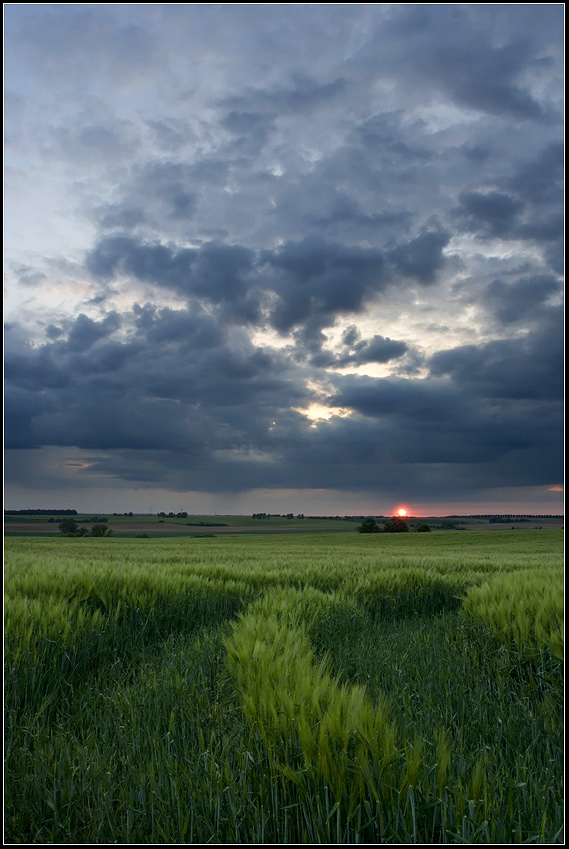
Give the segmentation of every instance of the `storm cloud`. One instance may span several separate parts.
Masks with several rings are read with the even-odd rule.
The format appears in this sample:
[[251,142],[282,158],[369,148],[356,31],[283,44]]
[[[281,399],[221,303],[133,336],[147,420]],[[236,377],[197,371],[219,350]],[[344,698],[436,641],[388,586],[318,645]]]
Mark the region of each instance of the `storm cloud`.
[[389,511],[397,497],[408,503],[479,503],[500,489],[505,503],[518,504],[531,491],[534,505],[559,505],[563,450],[563,267],[564,263],[563,8],[555,4],[496,7],[472,4],[260,5],[161,4],[70,7],[12,4],[5,14],[5,138],[6,266],[5,395],[6,495],[42,507],[41,491],[60,492],[62,500],[86,499],[85,509],[110,509],[87,499],[90,488],[117,505],[120,494],[159,490],[178,508],[183,498],[237,498],[251,510],[264,509],[251,493],[263,492],[276,507],[281,490],[297,500],[281,508],[304,510],[303,493],[333,493],[338,512],[350,514],[356,492],[373,513]]

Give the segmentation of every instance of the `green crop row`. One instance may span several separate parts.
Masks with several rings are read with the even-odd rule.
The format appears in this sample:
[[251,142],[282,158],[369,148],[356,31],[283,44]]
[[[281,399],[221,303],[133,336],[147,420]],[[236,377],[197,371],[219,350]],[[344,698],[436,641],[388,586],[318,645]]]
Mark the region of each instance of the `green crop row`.
[[[322,619],[358,618],[358,609],[338,598],[313,591],[279,590],[254,603],[240,616],[225,644],[228,652],[227,664],[236,682],[242,709],[253,735],[265,745],[271,773],[295,786],[298,806],[312,806],[334,815],[334,831],[312,833],[312,838],[325,835],[333,842],[475,842],[496,842],[521,832],[521,810],[515,791],[533,785],[533,781],[508,782],[508,768],[489,755],[485,747],[457,745],[464,742],[452,727],[399,727],[390,690],[376,692],[373,704],[360,684],[343,684],[331,674],[330,657],[317,658],[310,642],[310,628],[322,631]],[[512,776],[528,770],[529,762],[509,764]],[[544,839],[549,812],[542,810],[542,835]],[[509,798],[509,809],[504,808],[504,798]],[[540,798],[532,793],[534,806]]]
[[469,590],[464,602],[464,608],[467,613],[482,620],[489,625],[499,640],[515,644],[528,650],[540,651],[546,649],[560,661],[563,657],[564,620],[563,575],[561,569],[543,569],[521,570],[513,574],[501,575]]

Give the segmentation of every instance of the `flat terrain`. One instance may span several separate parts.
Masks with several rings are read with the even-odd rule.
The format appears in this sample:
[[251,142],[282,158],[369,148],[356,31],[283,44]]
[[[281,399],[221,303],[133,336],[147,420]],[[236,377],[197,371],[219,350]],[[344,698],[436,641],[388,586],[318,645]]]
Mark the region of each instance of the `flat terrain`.
[[[497,533],[453,530],[399,534],[317,533],[238,533],[194,524],[199,533],[148,538],[65,538],[52,533],[5,538],[5,841],[26,844],[165,844],[474,843],[563,843],[563,532],[535,528],[522,531]],[[145,518],[117,517],[117,522],[140,531]],[[235,523],[256,530],[255,523],[244,516]]]
[[[362,519],[344,519],[339,517],[294,519],[272,516],[268,519],[254,519],[248,516],[189,516],[185,518],[160,518],[156,516],[109,516],[103,515],[114,536],[132,537],[143,532],[152,537],[179,535],[244,533],[248,534],[273,533],[355,532]],[[485,519],[475,518],[429,517],[407,519],[411,531],[423,523],[429,524],[433,530],[501,531],[547,529],[562,529],[564,525],[563,518],[541,517],[537,516],[527,521],[512,521],[492,523]],[[26,515],[6,515],[4,519],[4,535],[58,535],[61,517]],[[80,527],[91,528],[93,523],[85,521],[86,515],[72,516]],[[382,524],[388,520],[379,518],[377,523]]]
[[[240,525],[232,525],[227,527],[194,525],[187,522],[169,522],[165,519],[162,523],[145,520],[113,522],[112,517],[107,523],[116,535],[125,534],[135,534],[140,533],[189,535],[206,532],[215,533],[286,533],[295,532],[300,533],[324,531],[329,532],[335,530],[341,531],[354,530],[354,526],[337,528],[315,526],[308,523],[301,525],[290,523],[280,526],[269,526],[260,524]],[[58,524],[47,524],[39,522],[21,523],[14,522],[5,524],[5,533],[15,535],[44,534],[59,534]],[[91,524],[86,524],[79,519],[77,525],[89,528]]]
[[487,522],[478,522],[478,523],[466,521],[458,524],[458,528],[462,530],[472,531],[490,531],[509,530],[513,529],[518,530],[557,529],[564,529],[564,519],[553,519],[536,517],[528,522],[518,522],[514,521],[505,523],[493,524]]

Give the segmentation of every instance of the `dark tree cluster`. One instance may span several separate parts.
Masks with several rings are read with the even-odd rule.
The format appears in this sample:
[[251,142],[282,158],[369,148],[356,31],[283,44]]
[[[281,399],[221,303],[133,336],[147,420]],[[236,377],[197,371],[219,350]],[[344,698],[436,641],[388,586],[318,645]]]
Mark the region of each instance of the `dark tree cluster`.
[[382,527],[378,524],[374,518],[370,517],[364,519],[357,529],[358,533],[394,533],[409,532],[409,527],[404,519],[394,516]]
[[394,516],[382,527],[370,516],[364,520],[357,528],[359,534],[394,534],[407,533],[409,530],[409,526],[406,521],[398,516]]
[[85,536],[98,537],[110,536],[113,532],[107,525],[98,523],[94,524],[90,532],[84,527],[80,527],[75,520],[67,518],[60,522],[59,525],[60,533],[64,536],[81,537]]
[[185,524],[193,527],[227,527],[230,526],[226,523],[208,522],[204,521],[196,522],[192,521]]
[[382,531],[381,526],[377,523],[375,519],[370,517],[365,519],[364,519],[357,529],[358,533],[378,533]]
[[394,516],[388,521],[384,527],[383,531],[387,533],[392,533],[409,532],[409,527],[406,521],[399,517]]
[[[273,514],[261,512],[252,514],[252,519],[269,519],[273,517],[276,518],[282,518],[293,519],[295,515],[291,512],[285,514]],[[305,518],[303,514],[298,514],[295,518],[301,519]]]

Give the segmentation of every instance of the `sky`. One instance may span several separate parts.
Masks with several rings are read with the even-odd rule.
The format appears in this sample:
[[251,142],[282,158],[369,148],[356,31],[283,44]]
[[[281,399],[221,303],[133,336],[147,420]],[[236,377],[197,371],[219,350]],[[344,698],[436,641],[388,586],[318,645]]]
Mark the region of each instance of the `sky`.
[[564,4],[9,4],[4,4],[4,369],[5,507],[149,512],[186,510],[191,513],[301,512],[310,515],[390,515],[402,505],[415,515],[563,512],[564,20]]

